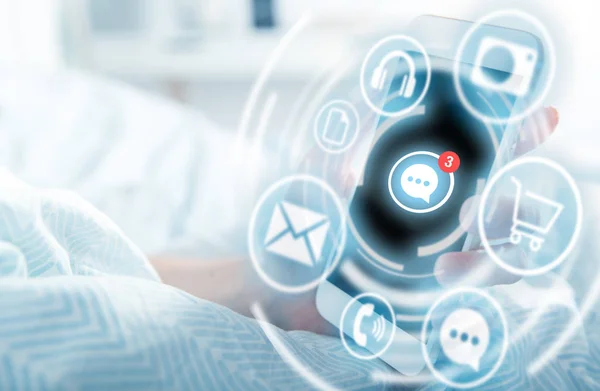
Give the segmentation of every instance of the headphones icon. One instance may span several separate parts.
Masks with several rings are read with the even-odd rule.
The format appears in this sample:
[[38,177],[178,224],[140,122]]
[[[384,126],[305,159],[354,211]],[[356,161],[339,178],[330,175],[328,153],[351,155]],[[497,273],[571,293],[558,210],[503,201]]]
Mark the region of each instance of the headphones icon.
[[401,86],[397,94],[406,98],[412,97],[416,84],[415,72],[416,73],[414,60],[405,52],[401,50],[396,50],[387,54],[381,61],[378,66],[374,69],[371,80],[371,87],[377,90],[381,91],[385,83],[387,75],[387,71],[386,67],[390,61],[396,58],[401,58],[405,60],[409,69],[408,75],[404,75]]

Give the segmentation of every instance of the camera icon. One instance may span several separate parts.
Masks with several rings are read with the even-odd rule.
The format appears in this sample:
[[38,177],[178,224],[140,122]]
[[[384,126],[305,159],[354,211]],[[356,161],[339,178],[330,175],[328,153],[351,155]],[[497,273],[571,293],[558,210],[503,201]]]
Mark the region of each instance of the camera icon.
[[[480,43],[475,60],[474,68],[471,75],[471,79],[472,83],[484,88],[495,91],[508,93],[519,97],[527,94],[530,88],[538,58],[537,51],[529,47],[492,37],[484,37]],[[498,70],[497,66],[491,67],[486,64],[497,64],[499,63],[503,64],[503,70]]]

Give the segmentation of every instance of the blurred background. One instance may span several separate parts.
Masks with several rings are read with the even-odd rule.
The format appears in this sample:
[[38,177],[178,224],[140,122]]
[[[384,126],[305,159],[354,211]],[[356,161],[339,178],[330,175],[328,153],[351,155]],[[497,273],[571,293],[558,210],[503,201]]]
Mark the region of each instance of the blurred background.
[[[539,16],[551,30],[558,46],[568,64],[598,62],[599,47],[593,41],[597,31],[593,9],[595,5],[593,0],[563,1],[515,1],[431,0],[410,1],[406,0],[0,0],[0,64],[53,69],[64,67],[75,68],[120,79],[145,89],[160,93],[202,109],[208,117],[227,128],[235,128],[250,87],[283,34],[305,13],[310,12],[313,21],[293,52],[287,52],[281,64],[276,67],[274,77],[282,83],[305,83],[321,71],[331,48],[344,48],[361,35],[402,31],[407,22],[421,13],[468,19],[474,19],[489,11],[515,6]],[[584,74],[570,70],[557,77],[557,83],[573,86],[578,76],[597,78],[594,73]],[[563,90],[554,96],[565,96]]]

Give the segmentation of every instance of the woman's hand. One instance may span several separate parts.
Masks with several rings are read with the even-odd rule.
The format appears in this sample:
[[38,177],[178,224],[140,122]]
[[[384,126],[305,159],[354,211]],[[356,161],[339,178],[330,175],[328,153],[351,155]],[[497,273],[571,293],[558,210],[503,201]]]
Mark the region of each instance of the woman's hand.
[[257,302],[263,309],[271,323],[285,330],[305,330],[320,334],[333,335],[337,332],[335,328],[321,317],[315,305],[315,291],[297,295],[285,294],[275,290],[262,281],[248,260],[240,258],[235,259],[202,260],[165,257],[151,257],[151,262],[158,272],[163,283],[174,286],[195,296],[229,308],[243,315],[251,316],[250,307]]
[[[476,281],[482,285],[486,286],[515,283],[521,278],[498,267],[490,259],[482,248],[471,251],[463,252],[452,252],[441,255],[435,264],[435,272],[439,283],[445,286],[453,285],[457,283],[472,271],[478,269],[481,265],[486,264],[486,268],[495,268],[488,273],[486,279]],[[558,125],[559,117],[556,108],[549,107],[540,110],[526,120],[521,131],[521,138],[515,149],[515,159],[534,149],[546,140],[554,131]],[[503,234],[508,231],[512,222],[511,218],[515,200],[507,199],[501,202],[492,219],[496,223],[487,230],[492,239],[502,238]],[[478,234],[477,218],[473,212],[478,210],[478,198],[469,199],[470,206],[466,202],[461,211],[461,221],[467,220],[467,232]],[[517,262],[525,256],[522,250],[517,246],[511,244],[501,245],[504,254]],[[465,217],[468,213],[470,217]]]

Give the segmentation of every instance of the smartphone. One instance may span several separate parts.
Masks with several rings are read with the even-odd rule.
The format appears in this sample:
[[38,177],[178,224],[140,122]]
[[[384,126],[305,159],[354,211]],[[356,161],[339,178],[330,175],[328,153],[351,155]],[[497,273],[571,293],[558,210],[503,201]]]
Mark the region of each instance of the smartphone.
[[[460,213],[466,201],[483,190],[486,181],[493,171],[511,159],[519,134],[520,124],[504,125],[485,123],[468,112],[457,96],[453,76],[455,53],[461,39],[472,24],[465,21],[424,15],[413,22],[409,34],[424,46],[430,58],[432,69],[429,89],[421,105],[399,121],[381,116],[376,132],[363,165],[361,178],[349,204],[348,240],[340,263],[331,275],[318,288],[316,301],[317,307],[323,317],[339,328],[345,306],[354,306],[355,319],[345,321],[342,330],[359,346],[371,351],[378,327],[363,324],[367,318],[379,319],[383,309],[366,302],[352,302],[352,298],[364,292],[373,292],[387,298],[395,311],[395,335],[393,344],[379,357],[403,375],[416,375],[426,368],[421,346],[428,342],[419,340],[424,315],[440,292],[434,272],[435,260],[445,252],[465,250],[477,245],[478,239],[465,233],[459,222]],[[425,151],[438,157],[448,150],[456,153],[460,159],[460,166],[454,174],[452,195],[437,209],[427,213],[414,213],[399,207],[389,194],[388,175],[401,157],[410,155],[416,151]],[[485,24],[477,34],[499,37],[534,49],[538,54],[537,68],[543,66],[543,49],[540,39],[528,32]],[[483,94],[477,90],[478,108],[506,118],[521,104],[518,96],[491,91]],[[493,64],[486,63],[486,71],[504,80],[511,75],[510,61],[499,57]],[[388,89],[388,95],[402,87],[404,72],[399,66]],[[471,78],[474,64],[463,63],[460,78]],[[537,88],[537,78],[532,78],[530,89]],[[417,72],[417,79],[426,77],[426,72]],[[390,319],[386,319],[386,328],[394,327]]]

